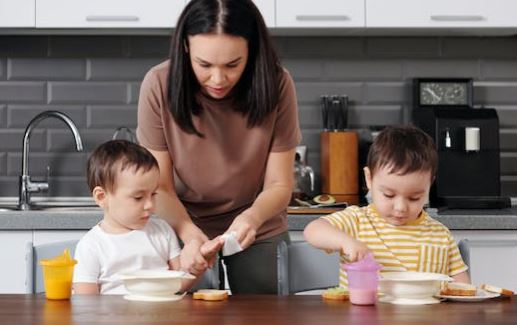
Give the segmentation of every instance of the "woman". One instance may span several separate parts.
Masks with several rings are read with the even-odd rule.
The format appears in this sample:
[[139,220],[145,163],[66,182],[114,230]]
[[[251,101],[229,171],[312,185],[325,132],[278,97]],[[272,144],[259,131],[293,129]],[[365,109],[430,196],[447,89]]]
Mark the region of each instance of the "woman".
[[280,65],[271,43],[266,26],[258,10],[250,0],[194,0],[189,2],[180,17],[173,36],[169,60],[152,68],[145,77],[141,87],[138,111],[138,136],[140,143],[151,151],[159,162],[161,178],[157,199],[157,213],[172,224],[185,245],[181,258],[182,265],[195,275],[204,271],[208,264],[199,253],[199,247],[203,242],[220,234],[234,232],[243,252],[224,257],[230,287],[233,293],[277,293],[276,246],[281,241],[288,241],[286,209],[293,187],[293,165],[295,148],[301,138],[298,123],[296,98],[293,80]]

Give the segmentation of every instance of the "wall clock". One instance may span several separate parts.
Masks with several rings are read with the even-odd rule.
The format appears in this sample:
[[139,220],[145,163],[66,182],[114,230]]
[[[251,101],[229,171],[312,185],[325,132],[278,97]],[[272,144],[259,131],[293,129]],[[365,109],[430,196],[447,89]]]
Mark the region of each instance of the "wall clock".
[[473,105],[473,80],[469,78],[418,78],[413,81],[414,95],[414,105],[416,108],[421,107],[444,107],[471,108]]

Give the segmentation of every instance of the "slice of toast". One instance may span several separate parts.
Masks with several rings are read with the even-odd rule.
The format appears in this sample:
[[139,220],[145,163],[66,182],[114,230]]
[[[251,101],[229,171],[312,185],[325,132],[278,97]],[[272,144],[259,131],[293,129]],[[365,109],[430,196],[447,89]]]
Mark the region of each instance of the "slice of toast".
[[338,287],[333,287],[335,288],[330,288],[324,291],[322,294],[323,299],[332,300],[341,300],[341,301],[350,299],[349,298],[349,292],[345,289]]
[[220,301],[228,299],[228,292],[227,290],[207,289],[202,289],[193,293],[193,299],[199,300],[212,301]]
[[445,283],[440,292],[441,295],[454,296],[476,296],[477,290],[476,286],[471,284],[456,282],[447,282],[449,283]]
[[514,295],[514,293],[512,290],[506,289],[491,285],[485,284],[481,284],[480,287],[482,289],[489,292],[498,293],[504,296],[508,296],[510,297]]

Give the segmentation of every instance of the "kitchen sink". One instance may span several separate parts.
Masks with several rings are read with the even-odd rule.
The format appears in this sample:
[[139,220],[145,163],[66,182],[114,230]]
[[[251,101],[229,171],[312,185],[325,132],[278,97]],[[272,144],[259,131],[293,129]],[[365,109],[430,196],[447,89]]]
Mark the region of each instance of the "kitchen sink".
[[[30,210],[35,211],[100,211],[100,209],[91,197],[33,197],[31,200]],[[0,212],[13,211],[19,211],[18,201],[18,197],[0,197]]]

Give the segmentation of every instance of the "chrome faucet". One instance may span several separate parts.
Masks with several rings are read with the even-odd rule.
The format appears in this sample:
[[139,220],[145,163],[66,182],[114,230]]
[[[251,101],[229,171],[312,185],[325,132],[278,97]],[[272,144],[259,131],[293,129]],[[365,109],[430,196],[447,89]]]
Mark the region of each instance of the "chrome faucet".
[[32,131],[41,121],[47,118],[52,117],[59,119],[68,125],[75,139],[76,147],[77,151],[82,151],[83,149],[82,141],[78,130],[73,121],[66,115],[58,111],[44,111],[33,118],[29,123],[24,133],[23,141],[22,164],[22,174],[19,181],[19,199],[18,208],[21,210],[30,210],[30,197],[31,193],[43,192],[48,191],[49,185],[47,181],[41,182],[31,181],[28,171],[29,142]]
[[125,126],[119,126],[115,131],[112,137],[112,140],[114,140],[118,139],[119,134],[121,131],[125,131],[125,139],[127,139],[132,142],[137,143],[139,143],[138,142],[134,133],[131,129]]

